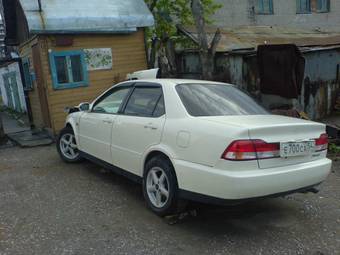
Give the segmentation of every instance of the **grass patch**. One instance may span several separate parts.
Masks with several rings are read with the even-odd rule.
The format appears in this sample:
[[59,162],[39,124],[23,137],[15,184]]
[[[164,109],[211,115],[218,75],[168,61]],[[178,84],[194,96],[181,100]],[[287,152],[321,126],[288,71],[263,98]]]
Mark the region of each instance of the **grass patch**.
[[329,146],[329,148],[328,149],[330,153],[339,155],[340,153],[340,145],[338,145],[334,143],[330,143]]

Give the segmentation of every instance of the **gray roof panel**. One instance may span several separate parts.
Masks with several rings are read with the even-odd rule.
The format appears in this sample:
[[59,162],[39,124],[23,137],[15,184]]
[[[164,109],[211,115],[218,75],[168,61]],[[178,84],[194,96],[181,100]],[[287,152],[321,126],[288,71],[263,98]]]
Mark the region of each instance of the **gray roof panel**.
[[25,14],[28,24],[29,29],[31,33],[75,33],[79,32],[100,33],[115,33],[136,31],[137,27],[146,27],[154,25],[154,19],[143,0],[41,0],[42,12],[39,11],[39,7],[38,0],[19,0]]

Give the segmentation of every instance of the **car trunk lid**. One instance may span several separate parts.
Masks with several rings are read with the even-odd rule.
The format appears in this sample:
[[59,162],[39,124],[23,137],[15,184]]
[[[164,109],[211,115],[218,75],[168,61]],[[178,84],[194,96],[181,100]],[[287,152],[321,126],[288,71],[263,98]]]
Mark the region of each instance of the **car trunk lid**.
[[[246,115],[242,116],[229,116],[207,117],[203,117],[210,121],[221,123],[228,125],[233,125],[243,127],[247,127],[249,134],[249,138],[254,140],[259,139],[269,143],[280,143],[281,147],[282,147],[284,143],[297,143],[309,141],[314,142],[321,134],[325,133],[325,128],[324,124],[299,119],[276,115]],[[320,152],[316,152],[312,151],[306,155],[281,157],[275,158],[258,160],[259,168],[267,168],[291,165],[312,161],[324,157],[324,153]]]

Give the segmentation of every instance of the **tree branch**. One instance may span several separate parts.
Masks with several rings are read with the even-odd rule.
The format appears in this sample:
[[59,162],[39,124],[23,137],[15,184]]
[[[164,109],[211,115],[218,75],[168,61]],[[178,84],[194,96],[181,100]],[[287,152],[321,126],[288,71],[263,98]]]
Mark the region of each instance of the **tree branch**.
[[221,32],[219,28],[218,28],[215,33],[214,37],[211,43],[210,48],[209,50],[211,55],[214,56],[216,52],[217,47],[221,39]]
[[181,25],[177,24],[179,25],[176,25],[177,28],[179,32],[183,34],[193,41],[195,44],[199,45],[199,41],[197,37],[197,36],[194,35],[189,31]]

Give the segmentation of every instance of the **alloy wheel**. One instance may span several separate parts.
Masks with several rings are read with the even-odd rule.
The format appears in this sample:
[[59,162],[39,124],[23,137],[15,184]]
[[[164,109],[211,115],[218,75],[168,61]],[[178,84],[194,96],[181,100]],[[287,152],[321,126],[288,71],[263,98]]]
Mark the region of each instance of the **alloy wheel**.
[[74,135],[69,133],[63,134],[60,140],[60,150],[65,157],[71,160],[77,159],[76,158],[79,156],[79,152],[77,148],[76,140]]
[[162,168],[158,167],[154,167],[152,168],[151,168],[147,175],[146,184],[147,194],[152,205],[156,207],[157,208],[162,208],[168,201],[170,192],[169,187],[170,187],[168,178],[165,172]]

